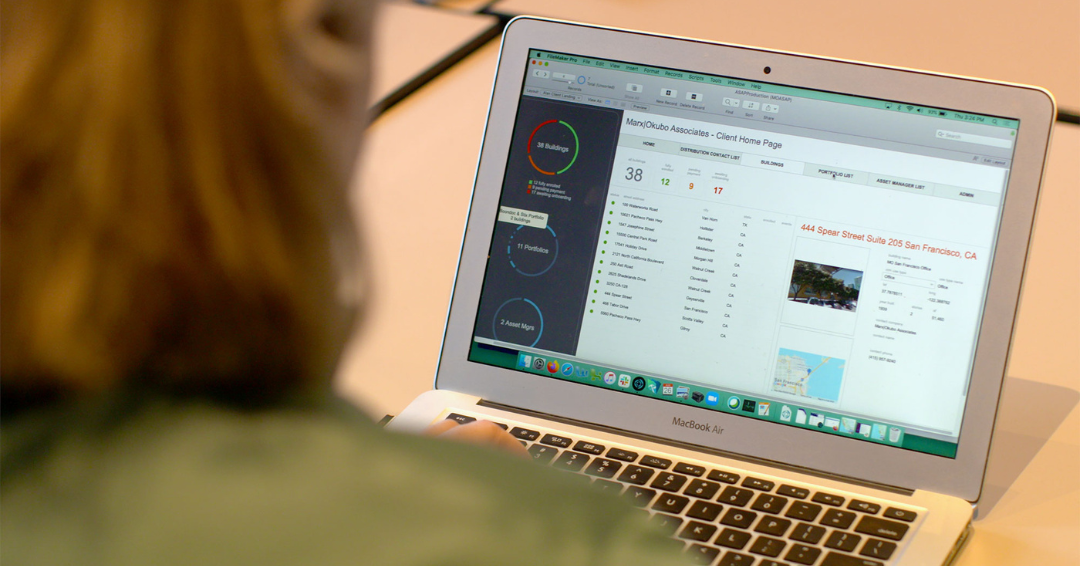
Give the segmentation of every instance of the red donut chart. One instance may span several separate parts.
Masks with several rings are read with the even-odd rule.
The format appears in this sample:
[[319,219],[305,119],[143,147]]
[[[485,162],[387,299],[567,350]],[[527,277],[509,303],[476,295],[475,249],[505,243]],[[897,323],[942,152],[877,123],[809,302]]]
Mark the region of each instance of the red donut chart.
[[[530,164],[539,172],[546,175],[555,175],[563,173],[573,165],[578,155],[579,147],[579,140],[574,128],[564,121],[552,119],[539,124],[532,132],[529,137],[527,153]],[[532,155],[533,143],[536,133],[544,127],[553,124],[560,124],[566,127],[573,136],[574,140],[574,153],[569,163],[564,167],[556,171],[547,171],[538,166],[534,160]]]

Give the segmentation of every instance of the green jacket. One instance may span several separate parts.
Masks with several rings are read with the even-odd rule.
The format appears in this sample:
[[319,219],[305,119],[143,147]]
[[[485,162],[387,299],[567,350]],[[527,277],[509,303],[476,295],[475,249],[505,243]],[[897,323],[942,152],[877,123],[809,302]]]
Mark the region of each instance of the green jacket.
[[259,565],[535,565],[664,564],[680,561],[668,539],[646,528],[644,515],[564,474],[489,449],[385,432],[343,403],[300,403],[248,410],[203,400],[128,395],[25,414],[3,420],[0,459],[0,561],[4,565]]

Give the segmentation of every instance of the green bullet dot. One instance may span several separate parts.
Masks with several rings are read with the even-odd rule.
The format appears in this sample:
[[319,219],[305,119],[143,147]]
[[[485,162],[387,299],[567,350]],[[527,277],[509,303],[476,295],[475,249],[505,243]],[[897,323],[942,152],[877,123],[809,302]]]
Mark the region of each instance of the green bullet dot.
[[597,302],[594,300],[596,299],[592,300],[592,304],[593,303]]
[[613,211],[609,211],[609,215],[613,214]]
[[614,205],[615,203],[614,199],[612,202],[611,200],[611,204]]
[[601,261],[598,263],[603,264],[603,260],[599,260]]
[[598,270],[598,274],[601,273],[601,270]]
[[605,239],[603,243],[606,244],[608,243]]
[[609,231],[605,231],[605,234],[609,234]]
[[594,289],[594,293],[597,293],[599,291],[595,290]]
[[606,251],[604,250],[602,250],[602,254],[606,254]]
[[609,219],[608,224],[611,224],[611,222]]
[[593,313],[593,311],[591,308],[589,312],[592,313]]

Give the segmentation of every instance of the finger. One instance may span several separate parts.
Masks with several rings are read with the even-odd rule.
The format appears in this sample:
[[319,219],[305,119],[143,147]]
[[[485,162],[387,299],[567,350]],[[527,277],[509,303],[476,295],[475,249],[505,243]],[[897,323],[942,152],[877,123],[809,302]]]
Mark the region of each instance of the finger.
[[501,428],[489,421],[476,421],[453,428],[440,435],[446,438],[478,444],[493,446],[520,455],[528,455],[526,450],[519,441]]
[[459,426],[459,422],[449,419],[444,420],[429,426],[422,433],[429,436],[439,436],[456,427]]

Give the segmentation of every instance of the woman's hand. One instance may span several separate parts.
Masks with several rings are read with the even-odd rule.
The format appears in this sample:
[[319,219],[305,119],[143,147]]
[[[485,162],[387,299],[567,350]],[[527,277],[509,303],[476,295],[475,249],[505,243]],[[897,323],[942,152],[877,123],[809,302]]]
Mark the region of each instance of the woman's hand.
[[482,445],[492,446],[527,458],[528,453],[520,441],[498,426],[490,421],[478,420],[463,425],[453,420],[447,419],[432,425],[425,429],[424,434],[447,439]]

